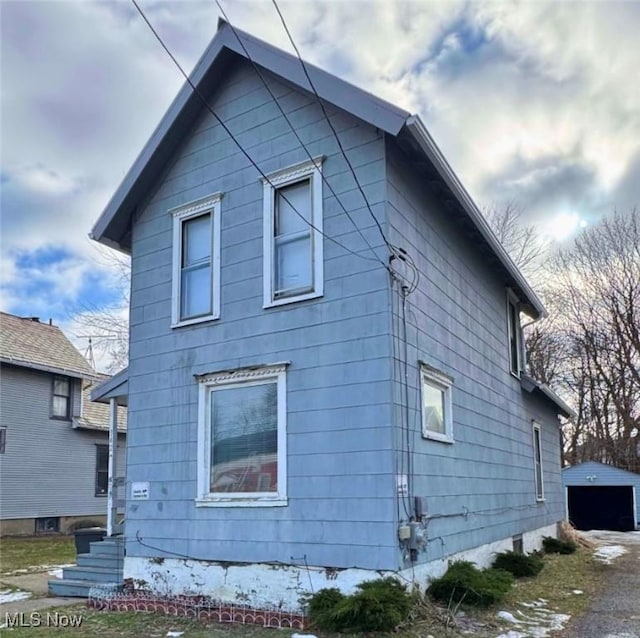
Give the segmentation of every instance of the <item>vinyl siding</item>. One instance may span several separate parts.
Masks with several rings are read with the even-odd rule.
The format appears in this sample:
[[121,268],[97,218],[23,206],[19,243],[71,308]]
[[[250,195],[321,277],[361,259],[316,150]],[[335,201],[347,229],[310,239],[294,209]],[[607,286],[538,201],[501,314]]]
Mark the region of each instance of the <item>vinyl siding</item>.
[[[129,382],[128,480],[150,482],[150,500],[129,502],[127,514],[127,556],[161,556],[163,550],[205,560],[248,562],[288,562],[304,555],[309,564],[338,567],[393,568],[396,564],[395,513],[388,326],[389,297],[387,275],[382,265],[350,254],[326,238],[324,242],[324,297],[266,310],[262,309],[262,186],[258,174],[207,112],[200,117],[141,208],[133,229],[131,331]],[[197,392],[196,373],[288,361],[287,374],[288,506],[196,508]],[[221,205],[221,319],[171,330],[171,263],[172,219],[167,210],[219,191],[224,193]],[[240,63],[209,102],[266,174],[308,159],[251,67]],[[381,240],[315,100],[268,74],[269,82],[313,157],[324,154],[323,172],[371,244],[383,255]],[[381,133],[346,114],[327,107],[379,220],[385,216],[384,143]],[[374,257],[328,190],[323,186],[324,232],[365,257]],[[155,549],[136,543],[136,533]]]
[[[52,374],[8,365],[2,365],[0,377],[0,425],[7,428],[6,450],[0,457],[0,515],[2,519],[106,514],[107,498],[95,496],[96,457],[96,444],[108,444],[107,433],[91,432],[73,428],[70,420],[51,419]],[[74,414],[80,414],[80,380],[72,380]],[[125,449],[124,437],[119,437],[118,461],[121,475],[125,466]]]
[[[390,241],[406,249],[416,262],[421,273],[420,286],[408,299],[409,440],[413,455],[413,495],[425,497],[429,541],[418,562],[424,562],[550,524],[563,518],[558,421],[551,405],[524,393],[518,380],[509,373],[509,362],[505,287],[471,241],[467,240],[443,205],[429,190],[392,141],[387,143]],[[422,438],[419,385],[419,359],[452,377],[453,444]],[[402,453],[403,391],[400,381],[405,373],[395,364],[394,415],[396,426],[397,467],[406,474],[407,464]],[[533,418],[541,423],[545,501],[537,504],[535,490],[532,423]],[[393,333],[402,332],[398,301],[394,302]]]

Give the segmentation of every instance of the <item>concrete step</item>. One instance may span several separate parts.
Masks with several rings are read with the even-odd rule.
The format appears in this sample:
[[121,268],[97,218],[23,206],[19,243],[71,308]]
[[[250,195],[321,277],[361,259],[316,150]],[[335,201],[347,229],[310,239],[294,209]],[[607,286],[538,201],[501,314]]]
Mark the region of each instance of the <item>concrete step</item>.
[[[99,582],[94,582],[85,580],[63,579],[52,579],[48,581],[48,591],[50,596],[71,597],[77,597],[88,598],[91,587],[97,587],[104,586],[105,583]],[[118,584],[116,581],[113,581],[114,586]]]
[[95,568],[93,567],[117,570],[122,570],[123,564],[123,557],[112,556],[108,554],[81,554],[77,556],[76,562],[77,566]]
[[[112,538],[101,541],[90,542],[90,550],[89,554],[94,555],[124,556],[124,539],[120,540],[115,540]],[[84,556],[88,554],[80,554]]]
[[80,566],[73,567],[63,568],[63,580],[87,581],[100,583],[115,582],[122,582],[122,569],[110,569],[98,567]]

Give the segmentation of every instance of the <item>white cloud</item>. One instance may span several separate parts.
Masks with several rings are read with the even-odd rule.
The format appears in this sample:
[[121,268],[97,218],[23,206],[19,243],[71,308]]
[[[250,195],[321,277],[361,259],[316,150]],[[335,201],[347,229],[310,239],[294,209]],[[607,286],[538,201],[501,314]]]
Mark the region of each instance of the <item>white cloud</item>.
[[[420,113],[449,161],[480,205],[516,200],[544,228],[565,214],[589,221],[619,206],[634,205],[640,198],[640,85],[635,80],[640,62],[636,38],[640,20],[639,3],[361,2],[287,2],[280,5],[304,58],[408,110]],[[4,4],[2,27],[2,189],[3,307],[71,308],[81,302],[89,281],[116,276],[115,272],[97,262],[87,234],[183,82],[180,75],[130,3],[74,2],[24,2]],[[186,70],[190,70],[215,32],[218,12],[212,0],[178,3],[142,2],[145,12]],[[291,52],[291,45],[270,2],[228,2],[223,3],[233,24]],[[70,257],[49,270],[19,266],[18,256],[46,249],[63,248]],[[48,285],[48,293],[25,299],[34,278]]]

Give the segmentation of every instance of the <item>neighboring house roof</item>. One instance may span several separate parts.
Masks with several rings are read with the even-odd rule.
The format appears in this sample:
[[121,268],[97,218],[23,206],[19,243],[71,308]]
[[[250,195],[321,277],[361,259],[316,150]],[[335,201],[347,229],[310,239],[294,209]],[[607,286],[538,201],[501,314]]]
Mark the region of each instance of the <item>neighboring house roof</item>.
[[41,323],[35,318],[24,318],[0,312],[0,362],[64,375],[79,378],[95,379],[99,376],[58,327],[53,325]]
[[[113,378],[107,375],[100,375],[100,380],[97,382],[83,382],[82,393],[82,417],[73,417],[73,426],[82,429],[88,429],[108,432],[109,426],[110,409],[108,405],[91,401],[92,393],[96,388],[100,386],[100,381],[107,383]],[[127,409],[124,407],[117,407],[117,425],[118,432],[124,433],[127,429]]]
[[546,385],[538,381],[526,374],[522,373],[521,376],[521,385],[524,390],[530,393],[538,393],[550,401],[556,406],[558,413],[567,418],[574,418],[577,416],[574,410],[565,402],[552,390]]
[[128,368],[126,368],[111,377],[107,378],[101,383],[94,385],[91,389],[91,401],[103,403],[109,403],[110,398],[116,398],[119,406],[126,406],[128,402]]
[[[535,319],[545,314],[544,307],[492,231],[481,213],[458,179],[419,118],[312,65],[306,65],[314,85],[322,99],[356,116],[397,139],[406,151],[415,156],[414,165],[425,173],[430,180],[438,180],[452,216],[456,217],[462,231],[471,237],[523,302],[523,309]],[[93,228],[91,238],[126,252],[131,250],[131,220],[136,208],[148,191],[203,107],[199,96],[185,83]],[[228,24],[221,20],[216,34],[195,67],[190,78],[201,94],[209,96],[237,57],[247,58],[245,47],[252,61],[308,92],[311,88],[297,58],[237,29],[233,32]]]

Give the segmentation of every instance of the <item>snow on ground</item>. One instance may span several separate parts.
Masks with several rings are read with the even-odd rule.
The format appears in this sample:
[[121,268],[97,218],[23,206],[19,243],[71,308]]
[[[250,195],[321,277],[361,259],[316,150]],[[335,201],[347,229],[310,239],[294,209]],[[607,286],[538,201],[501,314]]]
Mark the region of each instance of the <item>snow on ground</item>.
[[605,545],[598,548],[594,553],[594,558],[606,564],[611,564],[612,560],[627,553],[627,549],[626,549],[620,545]]
[[526,611],[517,610],[513,613],[505,611],[498,611],[498,617],[505,621],[515,625],[517,629],[500,634],[497,638],[545,638],[553,631],[561,630],[570,618],[569,615],[557,613],[547,607],[548,603],[547,599],[539,599],[535,601],[519,603]]
[[28,599],[32,596],[31,592],[28,592],[20,590],[5,589],[0,591],[0,604],[22,600]]
[[31,566],[28,568],[17,569],[12,571],[6,572],[2,572],[0,575],[3,576],[17,576],[45,571],[49,571],[50,575],[52,572],[48,570],[57,570],[62,568],[67,567],[75,566],[75,564],[52,564],[50,565],[47,564],[43,565]]

